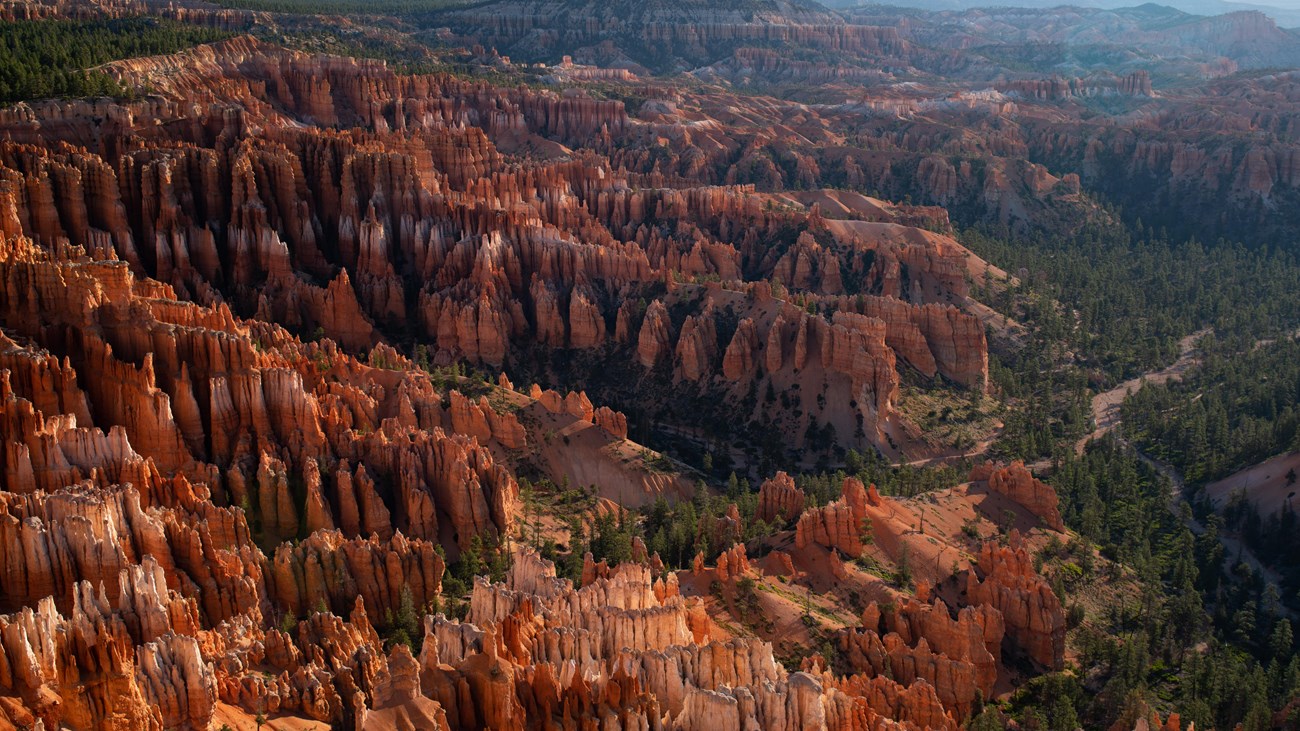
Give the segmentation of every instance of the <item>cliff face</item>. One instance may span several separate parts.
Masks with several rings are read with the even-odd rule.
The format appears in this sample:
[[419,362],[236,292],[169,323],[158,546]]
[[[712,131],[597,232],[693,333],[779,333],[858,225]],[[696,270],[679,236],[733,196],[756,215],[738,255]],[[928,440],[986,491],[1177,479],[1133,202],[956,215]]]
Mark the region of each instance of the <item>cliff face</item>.
[[[896,682],[882,676],[838,677],[811,664],[804,672],[789,672],[773,658],[771,644],[751,639],[714,640],[715,630],[696,599],[685,599],[676,592],[676,575],[657,580],[645,566],[625,564],[579,588],[554,577],[554,567],[527,551],[520,553],[505,584],[476,583],[469,617],[463,622],[430,616],[420,665],[422,686],[464,728],[521,728],[534,723],[561,728],[580,728],[586,719],[603,718],[607,728],[632,729],[663,726],[676,729],[739,728],[790,729],[957,728],[955,717],[923,676]],[[974,615],[964,615],[951,648],[965,641]],[[729,565],[739,561],[734,551],[727,554]],[[978,627],[973,641],[984,650]]]
[[1152,97],[1153,91],[1149,73],[1145,71],[1138,71],[1121,77],[1110,75],[1085,78],[1065,78],[1055,77],[1044,79],[1010,81],[999,85],[998,90],[1014,95],[1043,100],[1056,100],[1065,98],[1113,95],[1128,95]]
[[977,561],[978,569],[968,570],[965,575],[965,600],[971,604],[992,606],[1000,611],[1004,618],[1007,634],[1026,655],[1040,666],[1049,669],[1060,669],[1064,664],[1065,614],[1062,604],[1045,580],[1033,570],[1032,561],[1018,533],[1013,531],[1009,546],[998,546],[994,541],[982,545]]
[[[453,363],[518,372],[560,350],[622,387],[620,402],[642,407],[645,383],[669,387],[719,411],[749,401],[749,418],[791,429],[804,444],[875,446],[895,420],[902,367],[980,389],[987,372],[986,344],[969,305],[962,253],[948,237],[921,233],[909,208],[872,227],[827,224],[817,204],[786,203],[752,188],[623,172],[612,160],[574,148],[606,150],[631,124],[622,103],[521,88],[497,88],[448,76],[398,76],[382,64],[287,52],[245,37],[172,56],[110,63],[108,72],[155,91],[140,102],[46,102],[0,111],[0,577],[0,724],[106,729],[207,728],[219,703],[335,724],[510,728],[536,713],[566,727],[608,717],[694,729],[721,711],[765,728],[871,728],[887,721],[944,720],[955,699],[925,688],[940,677],[926,670],[906,687],[781,670],[762,642],[711,642],[707,616],[677,594],[675,580],[624,567],[597,569],[582,589],[556,588],[553,573],[515,574],[511,588],[475,586],[469,623],[431,620],[423,658],[385,651],[382,637],[408,601],[419,612],[440,601],[445,565],[476,543],[503,540],[520,521],[517,464],[631,507],[690,492],[691,484],[629,439],[629,414],[606,406],[597,388],[515,390],[503,373],[496,386],[445,367]],[[860,504],[853,498],[801,528],[807,540],[852,551]],[[801,516],[803,497],[781,482],[764,501],[773,522]],[[743,546],[714,571],[728,581],[749,572]],[[800,411],[757,395],[778,389],[801,400]],[[738,514],[716,525],[719,540],[738,536]],[[409,356],[389,345],[417,341]],[[815,180],[816,159],[800,165]]]
[[[277,323],[307,339],[323,335],[352,353],[366,352],[393,332],[411,332],[426,344],[431,366],[460,361],[515,369],[539,348],[585,351],[610,363],[671,364],[671,376],[713,403],[735,402],[756,389],[824,385],[820,406],[789,426],[801,434],[830,425],[840,442],[863,448],[884,443],[883,429],[892,419],[901,365],[980,389],[987,380],[987,347],[979,321],[966,311],[965,251],[949,238],[894,223],[822,219],[818,205],[782,205],[749,187],[638,185],[593,154],[510,165],[500,152],[580,144],[603,150],[630,123],[621,103],[521,89],[490,89],[447,76],[399,77],[378,62],[310,56],[268,46],[244,37],[166,57],[116,62],[107,69],[127,83],[149,83],[158,94],[145,102],[80,108],[36,107],[0,120],[0,204],[5,232],[53,249],[66,240],[94,259],[122,261],[131,274],[163,282],[178,299],[228,307],[231,315]],[[219,435],[194,456],[223,463],[240,456],[238,436]],[[159,435],[172,452],[151,454],[165,471],[181,465],[181,443],[198,439],[192,423],[187,434]],[[635,402],[637,391],[609,382],[608,398]],[[777,420],[781,411],[765,404],[756,416]],[[210,403],[196,392],[199,419]],[[788,249],[767,243],[794,235]],[[285,530],[297,515],[277,517]]]
[[594,3],[575,3],[559,7],[543,2],[507,0],[444,13],[439,19],[466,40],[498,48],[529,60],[546,59],[577,48],[582,56],[593,55],[592,49],[618,42],[620,51],[658,71],[699,67],[719,60],[737,46],[797,45],[832,53],[927,57],[925,51],[911,48],[893,28],[846,25],[839,16],[818,6],[782,0],[767,0],[759,3],[704,6],[688,3],[663,3],[652,6],[620,1],[611,6]]
[[254,20],[262,18],[266,14],[217,7],[195,0],[179,0],[175,2],[160,3],[156,0],[4,0],[0,5],[0,19],[8,21],[57,19],[81,20],[131,17],[151,13],[189,23],[214,27],[232,31],[246,30]]

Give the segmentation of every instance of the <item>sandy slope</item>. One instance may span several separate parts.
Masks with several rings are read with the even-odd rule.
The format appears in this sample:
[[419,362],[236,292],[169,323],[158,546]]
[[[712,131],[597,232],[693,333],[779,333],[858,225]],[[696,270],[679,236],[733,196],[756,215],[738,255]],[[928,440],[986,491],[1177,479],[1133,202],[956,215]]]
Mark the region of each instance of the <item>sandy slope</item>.
[[1281,509],[1288,500],[1293,500],[1300,492],[1300,480],[1288,482],[1287,473],[1300,474],[1300,451],[1275,456],[1270,459],[1239,471],[1227,477],[1206,486],[1206,492],[1217,507],[1221,507],[1228,502],[1233,494],[1240,490],[1245,492],[1247,497],[1261,514],[1267,516]]

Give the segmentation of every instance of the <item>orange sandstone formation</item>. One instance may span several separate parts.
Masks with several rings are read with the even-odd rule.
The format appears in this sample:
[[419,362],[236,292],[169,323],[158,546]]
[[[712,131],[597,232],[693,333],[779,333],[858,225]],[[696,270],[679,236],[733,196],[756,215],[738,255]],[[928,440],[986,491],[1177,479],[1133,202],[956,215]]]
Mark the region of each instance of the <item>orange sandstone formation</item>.
[[1064,531],[1064,524],[1059,511],[1059,499],[1052,487],[1034,478],[1022,462],[1016,461],[1007,466],[999,467],[990,462],[972,469],[970,477],[971,481],[985,481],[991,491],[1004,495],[1024,507],[1043,521],[1046,526],[1056,531]]
[[826,506],[805,511],[800,517],[796,526],[796,546],[800,548],[813,544],[841,551],[855,558],[862,553],[864,536],[867,532],[867,490],[857,478],[847,478],[844,483],[843,496]]
[[968,605],[986,605],[998,609],[1004,616],[1007,636],[1029,657],[1040,666],[1050,669],[1060,669],[1064,662],[1065,614],[1062,604],[1045,580],[1034,571],[1030,556],[1018,532],[1013,531],[1009,546],[1000,546],[995,542],[987,542],[980,548],[977,569],[968,570],[965,575],[964,599]]
[[769,524],[784,524],[803,514],[805,497],[788,474],[784,472],[778,472],[774,477],[764,481],[759,490],[758,518]]
[[[703,167],[690,176],[645,173],[612,139],[634,127],[623,103],[521,87],[500,88],[447,75],[399,76],[382,63],[292,52],[244,36],[173,55],[108,63],[107,74],[153,92],[135,101],[40,102],[0,111],[0,722],[0,726],[208,728],[218,705],[356,727],[517,728],[537,718],[559,728],[697,728],[730,717],[740,726],[781,729],[951,726],[966,698],[931,662],[901,686],[868,661],[853,678],[786,671],[759,640],[719,640],[706,613],[643,548],[638,566],[591,565],[576,589],[527,552],[519,553],[506,586],[475,583],[466,622],[428,618],[421,656],[384,647],[399,614],[441,603],[445,566],[474,544],[507,538],[521,515],[515,469],[524,464],[631,506],[691,490],[681,475],[657,469],[627,437],[644,389],[683,393],[721,411],[767,389],[798,394],[802,409],[757,404],[749,417],[788,427],[802,444],[833,430],[835,445],[881,446],[897,415],[900,367],[981,389],[987,377],[987,343],[968,303],[962,250],[947,237],[926,235],[899,216],[876,228],[824,221],[817,204],[780,205],[750,184],[718,186]],[[858,555],[868,492],[855,482],[838,503],[805,514],[803,496],[784,475],[764,485],[761,512],[770,523],[798,520],[798,540]],[[569,380],[557,365],[573,358],[632,378],[516,393],[503,373],[487,382],[446,369],[453,363],[528,374],[545,383]],[[889,34],[827,30],[814,23],[795,35],[855,48],[894,42]],[[175,3],[165,13],[228,28],[255,17]],[[743,545],[735,544],[710,571],[728,583],[753,571]],[[741,537],[738,510],[703,528],[723,546]],[[940,649],[973,666],[981,684],[984,657],[954,640]],[[821,163],[806,154],[795,162],[801,180],[816,182]],[[22,17],[66,16],[69,4],[49,1]],[[95,6],[112,17],[140,9],[127,0]],[[793,247],[778,255],[769,243],[787,235]]]

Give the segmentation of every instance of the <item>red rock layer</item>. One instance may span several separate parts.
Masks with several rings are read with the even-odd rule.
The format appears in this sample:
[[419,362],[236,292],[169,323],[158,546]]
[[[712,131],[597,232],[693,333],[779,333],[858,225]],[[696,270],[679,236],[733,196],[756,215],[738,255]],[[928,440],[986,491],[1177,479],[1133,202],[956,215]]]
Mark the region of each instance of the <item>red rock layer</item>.
[[[325,335],[352,352],[368,351],[391,328],[413,328],[429,345],[432,365],[463,359],[499,368],[527,347],[574,348],[632,357],[614,346],[635,342],[640,364],[670,363],[673,376],[714,397],[739,398],[755,384],[789,388],[807,361],[824,371],[836,393],[792,432],[830,423],[840,441],[861,447],[881,444],[897,386],[898,357],[922,372],[980,388],[987,379],[987,348],[979,321],[953,307],[967,295],[962,250],[951,240],[892,223],[864,230],[862,221],[822,221],[817,209],[776,208],[750,187],[636,187],[597,156],[576,153],[567,160],[507,164],[500,151],[583,143],[604,150],[608,135],[628,125],[622,104],[523,89],[494,89],[446,76],[401,77],[376,62],[309,56],[241,38],[171,56],[109,64],[122,80],[151,79],[158,95],[133,105],[37,105],[21,115],[0,116],[0,210],[7,211],[2,230],[54,247],[63,239],[169,285],[179,298],[204,303],[227,302],[235,314],[278,323],[304,336]],[[780,278],[788,286],[822,298],[822,314],[808,314],[809,304],[758,302],[719,340],[719,311],[705,301],[676,322],[667,315],[677,296],[651,297],[643,310],[635,304],[672,277],[728,280]],[[783,257],[768,242],[801,230]],[[602,416],[602,425],[618,435],[619,422]]]
[[677,595],[675,576],[653,580],[646,568],[625,564],[578,590],[555,577],[553,567],[528,550],[520,553],[505,584],[476,583],[470,613],[464,623],[438,616],[427,619],[421,675],[423,690],[447,710],[448,718],[461,728],[578,728],[598,717],[605,728],[638,729],[660,726],[683,729],[728,728],[802,729],[957,728],[924,678],[906,687],[883,677],[838,678],[822,671],[790,673],[774,660],[770,644],[752,639],[710,640],[710,623],[700,606]]
[[1065,529],[1059,510],[1059,499],[1052,487],[1036,479],[1021,461],[1016,461],[1005,467],[999,467],[990,462],[972,469],[970,477],[971,481],[985,481],[991,491],[1004,495],[1023,506],[1033,514],[1041,519],[1046,526],[1058,532]]
[[1045,580],[1034,571],[1031,558],[1018,532],[1013,531],[1009,546],[1000,546],[995,542],[988,542],[981,547],[978,558],[978,573],[974,568],[966,572],[964,599],[969,605],[987,605],[998,609],[1004,617],[1007,637],[1037,664],[1056,671],[1064,665],[1065,613],[1062,604]]
[[783,525],[803,514],[805,502],[805,495],[795,484],[792,478],[786,472],[778,472],[774,477],[764,481],[760,487],[757,517],[765,523]]

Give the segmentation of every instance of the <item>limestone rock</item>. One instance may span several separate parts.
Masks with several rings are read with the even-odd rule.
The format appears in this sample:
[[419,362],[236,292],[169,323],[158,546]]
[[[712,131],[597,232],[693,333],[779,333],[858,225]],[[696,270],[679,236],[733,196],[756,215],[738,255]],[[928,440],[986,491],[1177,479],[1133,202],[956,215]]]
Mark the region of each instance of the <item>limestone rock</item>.
[[1036,479],[1021,461],[1014,461],[1009,466],[999,467],[990,462],[974,468],[971,474],[971,481],[986,481],[991,491],[1004,495],[1023,506],[1053,530],[1064,531],[1065,527],[1059,511],[1059,499],[1052,487]]
[[1018,532],[1013,531],[1009,546],[998,546],[995,541],[987,543],[981,548],[978,559],[980,578],[974,570],[967,570],[965,577],[965,600],[970,605],[984,604],[996,608],[1004,617],[1007,637],[1037,664],[1048,669],[1059,669],[1064,664],[1065,613],[1062,604],[1045,580],[1034,571],[1031,558]]
[[801,548],[814,544],[841,551],[853,557],[859,556],[863,549],[864,520],[868,517],[867,504],[867,490],[858,479],[850,477],[845,479],[841,498],[825,506],[808,510],[802,513],[796,526],[796,546]]
[[783,525],[803,514],[805,502],[805,497],[788,474],[780,470],[774,477],[764,481],[759,490],[757,517],[770,525]]

